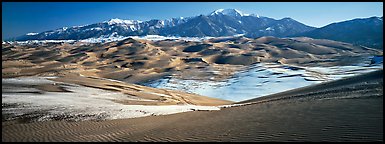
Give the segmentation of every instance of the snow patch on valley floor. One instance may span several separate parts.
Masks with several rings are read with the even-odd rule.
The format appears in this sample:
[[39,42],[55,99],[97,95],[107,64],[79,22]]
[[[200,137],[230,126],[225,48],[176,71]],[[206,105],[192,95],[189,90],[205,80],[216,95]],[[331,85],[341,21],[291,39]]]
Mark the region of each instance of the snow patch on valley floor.
[[142,84],[151,87],[185,91],[186,92],[222,99],[229,100],[237,102],[268,95],[289,90],[311,85],[328,81],[335,80],[377,70],[383,68],[382,64],[378,65],[364,66],[347,66],[325,67],[295,67],[286,65],[272,64],[265,64],[259,63],[237,73],[232,78],[222,81],[205,80],[207,81],[197,80],[180,79],[170,76],[148,83]]
[[[2,112],[3,114],[13,115],[13,117],[18,117],[28,115],[39,115],[38,121],[43,121],[61,118],[59,119],[69,119],[77,121],[82,120],[98,120],[132,118],[156,115],[164,115],[199,110],[219,110],[219,107],[211,106],[183,105],[167,105],[161,106],[139,105],[125,105],[116,101],[126,100],[147,101],[147,99],[141,99],[137,97],[117,92],[113,92],[100,89],[93,88],[72,84],[54,82],[42,77],[24,77],[20,78],[2,79],[2,106],[3,104]],[[27,85],[29,86],[41,84],[52,84],[55,83],[60,86],[71,92],[48,92],[39,90],[32,87],[24,87]]]
[[115,31],[114,33],[107,35],[103,35],[99,37],[95,37],[79,40],[37,40],[17,41],[3,41],[2,44],[7,44],[5,43],[12,44],[21,44],[19,45],[34,44],[53,43],[68,43],[72,44],[77,42],[88,43],[105,43],[109,42],[120,41],[128,38],[139,39],[155,41],[166,40],[176,40],[195,41],[201,41],[210,39],[215,37],[187,37],[167,36],[154,35],[138,36],[124,36],[118,35]]

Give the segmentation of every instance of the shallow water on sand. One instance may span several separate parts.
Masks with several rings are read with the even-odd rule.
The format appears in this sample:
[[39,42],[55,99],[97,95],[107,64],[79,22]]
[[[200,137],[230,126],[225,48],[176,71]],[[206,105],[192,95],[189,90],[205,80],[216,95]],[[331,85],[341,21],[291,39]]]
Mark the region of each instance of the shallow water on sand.
[[360,65],[354,66],[317,67],[298,67],[285,65],[269,64],[263,64],[259,63],[251,66],[247,69],[241,71],[237,73],[232,77],[224,81],[214,81],[208,80],[204,81],[198,80],[184,80],[171,77],[167,77],[143,85],[158,88],[163,88],[183,91],[226,100],[236,101],[236,102],[254,98],[298,88],[327,81],[340,79],[346,77],[347,77],[380,69],[384,68],[382,64],[367,66]]

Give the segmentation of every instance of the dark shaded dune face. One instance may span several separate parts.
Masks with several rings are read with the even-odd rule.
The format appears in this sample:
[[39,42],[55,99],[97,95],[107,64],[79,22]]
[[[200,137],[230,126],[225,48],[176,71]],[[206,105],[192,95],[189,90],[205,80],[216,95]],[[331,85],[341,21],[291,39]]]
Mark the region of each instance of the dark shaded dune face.
[[271,57],[280,57],[278,56],[283,54],[282,53],[280,49],[276,47],[267,47],[264,49],[266,53],[269,53],[267,54]]
[[144,49],[147,47],[147,44],[144,44],[139,42],[138,43],[134,43],[130,46],[137,48]]
[[14,52],[11,52],[7,55],[5,56],[4,52],[2,56],[2,58],[5,59],[21,59],[25,57],[27,57],[30,55],[26,53],[19,53],[12,51]]
[[72,54],[81,53],[89,52],[93,51],[91,50],[95,48],[92,47],[78,47],[78,48],[70,50],[69,53]]
[[165,47],[171,47],[175,46],[175,43],[168,41],[158,41],[153,43],[154,46]]
[[128,39],[125,39],[116,43],[117,44],[113,46],[116,47],[127,44],[133,43],[137,43],[139,42],[131,38],[126,38]]
[[273,41],[270,41],[266,43],[272,46],[279,47],[279,48],[282,47],[286,47],[291,44],[295,42],[292,41],[286,40],[277,40]]
[[45,58],[46,61],[54,61],[62,58],[61,57],[60,55],[55,55],[50,57]]
[[201,62],[205,63],[205,61],[201,58],[183,58],[185,59],[181,59],[183,60],[187,63],[192,62]]
[[123,54],[130,55],[135,54],[141,52],[144,48],[144,47],[128,46],[129,47],[118,48],[118,50],[114,53],[117,54]]
[[213,38],[209,40],[209,42],[214,43],[224,42],[232,40],[232,38]]
[[253,50],[254,46],[253,44],[238,44],[235,46],[240,48],[239,49],[251,51]]
[[48,61],[52,61],[60,58],[60,55],[55,51],[37,51],[35,52],[30,55],[29,55],[24,59],[29,60],[33,63],[39,64],[40,63]]
[[262,57],[266,57],[270,55],[269,54],[263,51],[262,52],[258,51],[254,51],[252,52],[243,54],[241,55],[248,56]]
[[102,46],[93,45],[89,47],[92,47],[88,50],[84,52],[91,52],[100,53],[104,53],[107,49],[106,48]]
[[148,60],[151,58],[149,56],[143,55],[137,55],[139,56],[135,56],[129,59],[136,60]]
[[83,53],[79,53],[75,54],[65,57],[61,59],[58,59],[57,61],[65,63],[75,63],[79,61],[81,61],[87,58],[88,58],[87,54]]
[[29,55],[27,59],[30,60],[36,59],[39,58],[43,58],[50,57],[56,55],[56,53],[52,51],[35,51],[37,52],[33,52],[30,56]]
[[250,65],[254,63],[259,62],[258,58],[253,56],[241,55],[231,55],[229,56],[218,56],[214,61],[214,63],[219,64],[224,64],[241,65]]
[[111,53],[102,54],[102,58],[110,59],[115,57],[113,56],[120,56],[131,55],[135,55],[143,51],[144,48],[142,47],[126,46],[121,46],[123,47],[118,47],[117,50]]
[[184,49],[183,52],[198,52],[208,48],[212,46],[211,44],[199,44],[197,45],[189,46]]
[[133,61],[135,62],[131,62],[126,65],[126,67],[130,68],[137,69],[144,67],[146,63],[146,61]]
[[251,44],[250,49],[254,51],[264,50],[266,47],[270,47],[270,45],[258,43],[254,43],[256,44]]
[[165,40],[163,41],[157,41],[150,43],[153,45],[159,47],[172,47],[176,46],[185,45],[187,44],[187,42],[183,40]]
[[218,38],[212,38],[208,40],[209,42],[214,43],[227,42],[231,41],[237,43],[243,43],[247,41],[248,41],[248,39],[244,37],[220,37]]
[[218,49],[206,49],[204,50],[199,52],[198,54],[205,56],[211,55],[215,55],[223,53],[222,52],[222,50]]
[[114,63],[124,62],[126,60],[124,59],[117,59],[112,61]]
[[132,71],[107,71],[109,72],[100,73],[100,77],[101,76],[105,78],[113,79],[117,80],[121,80],[125,81],[125,79],[129,78],[135,73]]
[[7,55],[11,54],[13,51],[12,52],[11,48],[7,47],[4,48],[3,46],[2,50],[2,54]]
[[32,63],[37,64],[45,62],[47,60],[44,58],[33,58],[35,59],[29,61]]
[[230,48],[234,48],[241,49],[241,46],[236,44],[228,44],[229,49]]
[[94,66],[96,63],[92,61],[86,61],[88,62],[83,62],[82,65],[85,66]]
[[118,68],[114,65],[101,65],[96,68],[97,69],[103,71],[112,71],[116,68]]

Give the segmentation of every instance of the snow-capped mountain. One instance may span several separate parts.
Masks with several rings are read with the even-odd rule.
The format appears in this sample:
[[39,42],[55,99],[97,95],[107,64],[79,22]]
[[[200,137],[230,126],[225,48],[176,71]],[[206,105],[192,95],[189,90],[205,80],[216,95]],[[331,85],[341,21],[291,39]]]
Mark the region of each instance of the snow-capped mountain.
[[210,13],[210,15],[226,15],[235,17],[248,16],[250,15],[248,14],[244,14],[240,11],[236,9],[219,9],[217,10],[213,11],[215,12]]
[[172,27],[163,29],[162,34],[171,35],[188,36],[192,37],[193,36],[227,36],[239,34],[243,34],[247,37],[251,37],[254,38],[262,36],[270,36],[283,37],[297,33],[309,31],[314,29],[314,28],[303,24],[294,20],[290,18],[286,18],[278,20],[270,18],[257,15],[245,14],[235,9],[219,9],[207,15],[202,15],[191,18],[190,20],[182,24]]
[[172,36],[195,37],[199,37],[210,36],[214,37],[221,36],[230,36],[239,34],[243,34],[248,37],[272,36],[281,37],[309,31],[315,29],[315,28],[303,24],[290,18],[286,18],[278,20],[253,14],[245,14],[238,10],[234,9],[218,9],[206,15],[202,15],[190,17],[183,17],[160,20],[155,19],[147,21],[131,20],[124,20],[116,18],[106,21],[98,23],[82,26],[64,27],[59,29],[38,33],[29,33],[15,39],[18,40],[70,40],[79,40],[93,38],[110,35],[114,33],[118,36],[140,36],[151,35]]

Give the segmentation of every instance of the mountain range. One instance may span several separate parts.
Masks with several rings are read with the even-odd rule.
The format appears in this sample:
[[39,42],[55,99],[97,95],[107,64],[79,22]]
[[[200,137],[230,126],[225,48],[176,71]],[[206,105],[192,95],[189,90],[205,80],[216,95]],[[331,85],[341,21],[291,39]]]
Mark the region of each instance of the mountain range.
[[329,39],[333,40],[346,42],[358,45],[362,45],[375,48],[383,48],[383,17],[371,17],[369,18],[363,18],[350,20],[337,23],[333,23],[323,27],[310,31],[294,35],[295,36],[303,36],[320,39]]
[[78,40],[92,38],[114,36],[138,36],[153,35],[170,36],[193,37],[203,37],[207,36],[214,37],[238,35],[243,35],[250,38],[256,38],[264,36],[285,37],[293,37],[304,36],[314,38],[328,39],[346,42],[376,48],[382,48],[383,17],[375,17],[360,19],[356,19],[332,24],[319,28],[308,26],[291,18],[275,19],[254,14],[245,14],[238,10],[234,9],[218,9],[206,15],[202,15],[189,17],[183,17],[160,20],[155,19],[147,21],[114,19],[98,23],[81,26],[65,27],[59,29],[47,31],[39,33],[30,33],[18,37],[14,40],[20,41],[29,40]]

